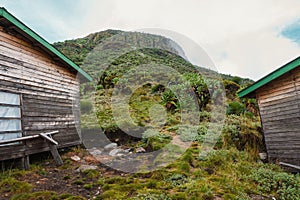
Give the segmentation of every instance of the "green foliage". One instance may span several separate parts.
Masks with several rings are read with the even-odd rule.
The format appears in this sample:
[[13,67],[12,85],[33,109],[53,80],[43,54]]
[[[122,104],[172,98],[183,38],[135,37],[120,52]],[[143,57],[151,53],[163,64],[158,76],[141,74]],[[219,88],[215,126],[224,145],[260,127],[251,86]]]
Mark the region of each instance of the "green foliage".
[[193,142],[191,141],[203,142],[208,129],[208,124],[206,123],[202,123],[198,126],[194,126],[196,127],[190,126],[183,126],[178,129],[176,129],[176,132],[179,136],[180,134],[180,139],[184,142]]
[[21,181],[16,180],[15,178],[9,177],[7,178],[5,178],[0,181],[0,192],[12,194],[17,193],[30,192],[32,189],[32,185],[31,185],[28,183]]
[[223,127],[222,136],[222,148],[236,147],[239,151],[248,151],[253,157],[257,157],[259,151],[264,151],[264,146],[263,142],[262,137],[261,125],[258,117],[249,116],[247,114],[239,116],[235,115],[231,115],[227,116],[225,123]]
[[181,174],[172,174],[172,175],[165,179],[165,181],[169,183],[174,187],[179,186],[187,182],[187,177],[185,175]]
[[232,161],[237,159],[240,155],[239,153],[235,151],[225,150],[219,150],[217,151],[213,151],[209,153],[205,160],[205,163],[202,164],[213,169],[223,169],[227,167],[228,165],[228,163],[232,162]]
[[171,200],[171,199],[167,194],[163,193],[145,193],[143,194],[138,194],[135,198],[134,196],[133,200]]
[[243,79],[240,77],[239,77],[236,76],[232,77],[231,81],[232,81],[239,85],[242,83]]
[[211,95],[209,89],[210,83],[208,80],[204,80],[200,74],[192,73],[185,73],[184,75],[185,79],[189,82],[190,86],[193,88],[194,92],[197,96],[199,106],[200,110],[203,110],[209,102],[210,100]]
[[300,199],[300,177],[299,175],[295,175],[289,174],[285,172],[277,172],[267,168],[260,168],[258,169],[253,169],[249,177],[251,181],[252,179],[258,185],[258,189],[261,193],[266,194],[272,194],[276,196],[276,198],[278,198],[282,200],[299,199]]
[[80,102],[80,106],[81,112],[82,114],[86,114],[92,111],[93,107],[93,105],[91,101],[87,99],[82,99]]
[[85,170],[83,173],[89,178],[97,178],[101,175],[100,174],[98,170],[91,169],[87,169],[89,170]]
[[[89,84],[81,86],[81,95],[86,99],[90,97],[91,91],[95,92],[95,109],[97,120],[91,113],[91,105],[87,102],[81,102],[83,107],[82,126],[87,128],[93,126],[91,122],[98,124],[108,133],[116,133],[119,129],[112,114],[111,96],[116,95],[131,95],[128,103],[130,116],[137,125],[148,128],[142,139],[135,147],[141,146],[154,150],[161,149],[171,142],[172,136],[176,133],[183,142],[193,142],[193,147],[183,154],[182,158],[160,171],[126,177],[117,176],[113,177],[101,177],[97,183],[103,191],[96,199],[199,199],[250,199],[252,194],[260,193],[266,195],[270,193],[281,199],[297,199],[299,181],[299,177],[284,173],[273,168],[267,169],[270,165],[263,165],[257,161],[257,153],[264,148],[262,141],[262,132],[258,112],[257,102],[252,99],[237,100],[236,91],[248,85],[254,81],[220,74],[224,81],[220,81],[216,72],[202,68],[197,68],[176,54],[176,49],[171,47],[166,38],[149,34],[142,40],[134,37],[126,39],[137,44],[141,42],[152,43],[154,48],[131,50],[116,58],[120,48],[127,48],[119,44],[109,44],[103,47],[103,51],[96,52],[94,56],[87,59],[82,67],[97,80],[96,90]],[[220,139],[215,147],[215,150],[202,160],[198,159],[201,146],[209,128],[213,127],[211,112],[215,105],[223,102],[222,95],[223,90],[222,83],[224,86],[228,101],[227,115]],[[91,50],[105,39],[122,32],[111,30],[93,34],[83,38],[54,44],[74,61],[80,65]],[[165,66],[182,74],[183,81],[176,85],[171,85],[179,80],[174,77],[168,77],[169,73],[136,71],[135,67],[148,64]],[[181,111],[185,108],[191,108],[195,102],[199,107],[191,109],[200,117],[200,124],[195,127],[182,126],[181,124],[189,124],[189,118],[183,118]],[[163,105],[166,109],[166,120],[158,126],[151,118],[150,113],[153,105]],[[92,190],[93,185],[80,178],[77,182],[73,180],[73,184]],[[166,86],[150,80],[156,76],[162,79],[168,78],[170,84]],[[108,56],[108,62],[104,73],[99,61]],[[141,84],[134,92],[127,86],[131,83]],[[99,178],[99,174],[91,172],[85,175],[91,178]],[[156,48],[155,39],[162,43],[164,50]],[[173,150],[178,152],[178,146],[168,147]],[[135,77],[124,77],[131,72]],[[119,123],[127,123],[125,119]]]
[[176,96],[172,90],[168,89],[164,92],[163,93],[161,99],[163,104],[167,107],[168,110],[170,110],[174,109],[178,107],[178,103],[177,105],[178,100]]
[[157,130],[149,129],[145,131],[142,136],[142,141],[145,145],[146,147],[150,147],[151,150],[158,150],[162,148],[172,140],[170,139],[172,139],[170,135],[158,132]]
[[229,115],[233,115],[231,114],[239,115],[245,112],[246,108],[245,105],[237,101],[232,101],[234,102],[230,102],[228,105],[226,112]]
[[[294,175],[283,172],[277,166],[254,161],[246,151],[239,151],[235,148],[216,150],[208,154],[205,159],[198,160],[199,150],[195,142],[192,147],[185,152],[182,157],[170,165],[157,171],[142,173],[121,175],[102,175],[97,182],[84,179],[80,179],[83,184],[75,187],[85,188],[89,194],[93,194],[95,189],[100,186],[102,191],[95,199],[164,199],[213,199],[217,198],[228,199],[250,199],[255,195],[262,198],[262,196],[273,196],[277,199],[299,199],[299,183],[300,179],[299,175]],[[77,196],[69,194],[58,195],[56,191],[48,191],[30,192],[33,190],[7,190],[8,185],[2,183],[0,197],[8,192],[14,191],[9,198],[15,200],[73,200],[82,200],[86,198]],[[19,176],[17,171],[1,175],[2,182],[14,183],[12,176]],[[157,135],[149,133],[150,137]]]
[[86,200],[86,198],[78,196],[76,196],[69,194],[65,194],[59,195],[55,192],[51,191],[42,191],[38,192],[30,193],[17,194],[12,197],[11,200]]
[[29,194],[22,194],[16,195],[11,198],[13,200],[59,200],[59,199],[56,192],[48,191],[43,191],[41,192],[37,192]]
[[87,190],[88,190],[92,189],[93,185],[94,184],[88,183],[90,184],[84,184],[83,188]]
[[73,40],[69,40],[62,42],[57,42],[53,44],[56,48],[63,52],[66,55],[73,61],[78,65],[82,65],[83,61],[87,55],[91,51],[102,41],[114,35],[121,33],[121,31],[115,30],[106,30],[108,31],[104,31],[97,33],[91,34],[86,37]]
[[83,185],[84,184],[84,180],[80,179],[78,180],[73,181],[73,184],[79,185]]
[[[240,85],[239,84],[240,80],[237,81],[237,82],[229,80],[225,80],[227,79],[223,80],[223,82],[227,98],[232,99],[232,100],[236,98],[237,96],[236,94],[239,89],[240,89]],[[237,78],[239,78],[238,76]]]

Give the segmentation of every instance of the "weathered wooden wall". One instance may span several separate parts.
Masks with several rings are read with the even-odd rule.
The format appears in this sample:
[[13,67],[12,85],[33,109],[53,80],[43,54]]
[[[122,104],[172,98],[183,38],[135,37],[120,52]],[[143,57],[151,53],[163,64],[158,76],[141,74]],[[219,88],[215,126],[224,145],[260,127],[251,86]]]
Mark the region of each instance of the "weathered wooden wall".
[[[22,117],[23,135],[31,135],[54,130],[60,130],[59,134],[55,135],[53,138],[59,142],[59,147],[64,147],[79,144],[80,140],[76,127],[80,123],[76,115],[80,112],[78,104],[79,92],[79,82],[76,77],[76,72],[57,60],[38,46],[16,32],[11,31],[8,33],[5,29],[0,26],[0,91],[16,93],[21,94],[22,102]],[[19,145],[5,146],[0,147],[0,160],[4,160],[49,150],[48,144],[41,139],[37,139]]]
[[269,83],[256,91],[260,112],[268,154],[270,161],[281,161],[300,166],[300,67],[299,67],[287,73],[281,77]]

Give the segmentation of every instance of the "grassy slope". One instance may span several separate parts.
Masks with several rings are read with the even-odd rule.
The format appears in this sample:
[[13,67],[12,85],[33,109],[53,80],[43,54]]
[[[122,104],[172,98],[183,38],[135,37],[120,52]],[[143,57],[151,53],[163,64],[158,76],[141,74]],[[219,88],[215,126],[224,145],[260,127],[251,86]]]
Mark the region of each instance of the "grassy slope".
[[[91,171],[74,175],[75,171],[79,164],[70,160],[70,156],[76,154],[83,158],[87,163],[100,164],[91,160],[84,150],[76,149],[64,155],[64,165],[58,168],[53,167],[51,160],[49,166],[39,162],[31,171],[26,172],[18,170],[5,171],[1,174],[0,189],[0,199],[62,199],[88,199],[92,197],[96,199],[149,199],[154,200],[179,199],[260,199],[264,196],[270,199],[272,195],[278,199],[300,199],[300,177],[283,172],[278,166],[263,163],[257,159],[257,152],[263,149],[260,122],[256,112],[256,105],[254,100],[246,100],[240,101],[236,96],[235,91],[252,81],[226,75],[222,75],[226,91],[228,107],[227,115],[221,136],[215,147],[215,151],[209,154],[206,159],[199,159],[199,154],[203,137],[206,133],[211,117],[212,102],[204,100],[210,98],[208,91],[202,76],[194,70],[194,66],[175,54],[176,49],[168,48],[168,42],[163,38],[159,38],[168,51],[153,49],[145,49],[129,52],[116,59],[111,63],[102,77],[97,77],[97,66],[92,63],[82,66],[97,79],[96,102],[96,114],[103,129],[112,131],[117,129],[111,114],[111,107],[109,99],[116,83],[125,89],[127,83],[122,74],[127,72],[142,64],[158,64],[171,67],[184,75],[185,79],[191,83],[203,106],[198,112],[200,116],[200,122],[196,136],[177,132],[180,119],[180,111],[182,107],[169,90],[153,83],[144,85],[134,92],[130,100],[129,104],[132,111],[131,116],[135,122],[141,126],[155,126],[149,115],[149,108],[156,103],[167,109],[167,121],[156,136],[145,139],[135,143],[133,147],[150,147],[155,150],[161,148],[168,140],[165,134],[179,134],[182,140],[194,141],[192,146],[184,153],[182,157],[166,167],[153,172],[132,174],[112,173],[113,171],[102,168],[97,171]],[[111,30],[93,34],[83,38],[54,44],[79,65],[83,63],[84,59],[90,50],[103,40],[121,32]],[[82,117],[83,126],[90,127],[89,123],[91,119],[88,85],[83,85],[81,92],[85,111]],[[202,68],[201,72],[207,77],[215,77],[215,73]],[[134,81],[144,78],[150,78],[141,73],[137,73]],[[64,190],[55,189],[55,183],[63,185]],[[51,191],[46,192],[40,192],[44,187]],[[50,187],[45,180],[54,184]],[[154,38],[150,34],[145,38]]]
[[89,170],[81,173],[75,172],[80,163],[69,160],[72,155],[77,155],[84,159],[86,164],[97,164],[84,150],[74,149],[70,152],[63,155],[64,165],[56,168],[52,160],[46,161],[31,166],[31,170],[27,171],[19,170],[11,170],[5,171],[0,174],[0,199],[27,200],[61,200],[66,199],[70,200],[99,199],[109,199],[113,200],[120,199],[141,200],[192,199],[196,200],[205,199],[273,199],[271,198],[292,200],[299,199],[299,190],[300,176],[289,174],[283,171],[277,166],[268,164],[264,164],[253,159],[247,152],[239,151],[233,148],[226,150],[219,150],[212,153],[204,160],[197,159],[199,151],[198,144],[194,143],[193,145],[180,159],[166,167],[153,172],[145,173],[128,174],[120,172],[116,172],[102,167],[98,170]]

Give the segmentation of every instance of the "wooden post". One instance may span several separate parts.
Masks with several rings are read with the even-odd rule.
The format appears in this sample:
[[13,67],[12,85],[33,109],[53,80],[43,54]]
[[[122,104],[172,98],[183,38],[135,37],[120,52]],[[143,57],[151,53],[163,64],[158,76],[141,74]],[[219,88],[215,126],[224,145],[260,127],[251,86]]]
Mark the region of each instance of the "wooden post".
[[58,143],[46,134],[44,133],[40,133],[42,134],[38,134],[46,140],[49,145],[51,153],[57,165],[60,166],[64,163],[63,162],[60,155],[59,154],[57,147]]
[[57,166],[61,166],[63,163],[63,162],[57,148],[57,145],[56,145],[52,143],[48,142],[50,149],[52,155],[57,165]]
[[29,170],[30,168],[30,164],[29,155],[27,155],[22,158],[22,163],[23,167],[25,170]]

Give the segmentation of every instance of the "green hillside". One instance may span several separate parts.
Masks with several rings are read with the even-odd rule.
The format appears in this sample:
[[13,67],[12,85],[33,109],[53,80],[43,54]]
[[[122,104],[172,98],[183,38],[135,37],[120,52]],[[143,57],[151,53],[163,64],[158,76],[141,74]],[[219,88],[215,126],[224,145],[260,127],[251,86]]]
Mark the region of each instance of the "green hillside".
[[[112,142],[117,142],[120,147],[132,149],[134,154],[140,155],[142,163],[144,153],[137,154],[138,149],[143,148],[147,153],[158,151],[151,164],[144,161],[144,169],[153,164],[166,162],[174,155],[179,152],[181,156],[174,159],[168,165],[151,172],[128,173],[111,169],[91,156],[85,149],[77,147],[63,154],[64,166],[54,167],[53,161],[33,163],[31,171],[13,170],[4,170],[0,175],[0,199],[36,200],[45,199],[112,199],[153,200],[184,199],[204,200],[255,199],[274,199],[291,200],[300,198],[300,177],[283,171],[279,166],[262,162],[257,153],[265,151],[256,99],[238,99],[236,92],[254,81],[235,76],[219,74],[214,71],[195,66],[186,60],[184,52],[175,42],[162,36],[140,33],[130,33],[114,30],[108,30],[88,35],[87,37],[55,43],[54,46],[79,65],[93,77],[96,82],[81,84],[81,124],[82,132],[101,128]],[[213,149],[204,157],[199,156],[207,140],[214,142]],[[96,169],[80,171],[81,165],[97,165]],[[214,141],[214,135],[217,131],[221,122],[221,135]],[[190,146],[182,151],[180,144],[190,141]],[[139,138],[127,137],[128,132],[136,132]],[[169,150],[168,155],[158,152],[165,147]],[[75,155],[81,158],[80,162],[70,159]],[[174,137],[178,143],[169,144]],[[122,107],[126,103],[126,109]]]
[[[229,75],[220,75],[216,72],[208,69],[193,65],[184,58],[185,56],[183,51],[179,45],[169,39],[158,35],[134,33],[126,34],[126,32],[110,30],[100,32],[91,34],[86,37],[78,39],[55,43],[54,46],[73,60],[92,76],[96,83],[96,89],[89,84],[83,84],[81,93],[83,106],[88,105],[90,100],[91,92],[95,94],[96,112],[101,128],[110,132],[117,129],[117,127],[113,120],[111,106],[108,102],[112,95],[115,85],[123,91],[130,90],[126,84],[133,83],[145,84],[140,89],[133,94],[130,104],[135,112],[131,113],[135,122],[142,126],[150,125],[147,113],[149,108],[156,103],[168,108],[168,123],[167,129],[171,126],[175,126],[180,119],[179,113],[181,113],[179,100],[171,90],[173,88],[165,88],[165,86],[158,84],[159,80],[154,81],[147,83],[146,79],[150,80],[154,77],[167,80],[176,79],[176,77],[170,76],[168,70],[174,70],[183,76],[184,81],[188,81],[191,85],[193,91],[197,98],[200,114],[205,111],[209,114],[210,106],[216,103],[216,97],[221,95],[223,83],[227,98],[226,102],[232,101],[236,100],[236,91],[252,83],[251,80]],[[234,101],[232,105],[241,109],[233,112],[244,112],[244,107],[248,107],[257,114],[255,102],[254,100],[241,104]],[[135,67],[149,65],[150,66],[148,72],[135,72]],[[84,128],[87,123],[90,126],[91,117],[87,115],[82,116],[82,122]],[[152,66],[164,66],[164,72],[150,70]],[[134,77],[128,79],[122,76],[129,73],[135,73]],[[148,47],[146,48],[132,49],[128,43],[133,44],[138,47]],[[184,87],[184,82],[176,86],[178,91]],[[149,101],[141,101],[141,96]],[[219,90],[213,90],[215,86]]]
[[[112,142],[118,142],[118,148],[108,152],[103,149],[79,147],[60,151],[64,164],[57,167],[51,156],[44,155],[49,159],[41,161],[30,157],[31,170],[26,171],[12,168],[9,163],[3,164],[0,176],[0,200],[74,200],[101,199],[117,200],[121,199],[132,200],[245,200],[293,200],[300,199],[300,175],[284,172],[278,165],[262,162],[257,154],[265,151],[261,126],[256,99],[238,99],[236,92],[253,81],[235,76],[219,74],[214,71],[193,65],[185,59],[185,55],[180,46],[170,39],[160,36],[142,33],[131,33],[113,30],[108,30],[88,35],[87,37],[55,43],[55,46],[79,65],[93,77],[95,83],[85,83],[81,85],[81,127],[82,135],[101,128]],[[135,173],[128,173],[105,164],[119,162],[121,167],[127,165],[131,168],[142,167]],[[114,157],[107,154],[117,150],[123,152],[123,155]],[[149,152],[153,156],[149,159],[145,159]],[[129,137],[127,132],[139,137]],[[209,146],[214,147],[204,154]],[[148,171],[154,165],[156,170]]]

